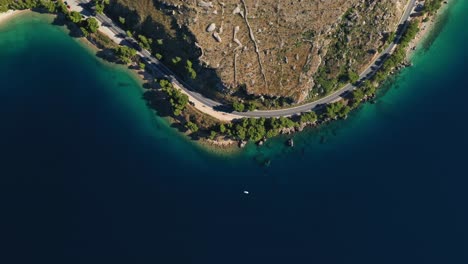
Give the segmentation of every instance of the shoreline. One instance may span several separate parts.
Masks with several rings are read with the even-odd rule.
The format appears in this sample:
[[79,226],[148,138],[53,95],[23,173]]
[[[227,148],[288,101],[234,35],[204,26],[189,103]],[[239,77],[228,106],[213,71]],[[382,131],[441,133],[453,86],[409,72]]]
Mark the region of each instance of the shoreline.
[[[172,84],[174,88],[178,89],[189,97],[190,102],[192,102],[194,107],[199,111],[205,114],[215,118],[222,122],[230,122],[235,119],[242,118],[242,116],[239,116],[233,113],[228,113],[216,110],[215,108],[206,105],[189,92],[179,86],[182,84],[174,82]],[[99,26],[98,31],[109,38],[115,43],[119,46],[124,40],[124,38],[118,34],[111,24],[107,23],[103,23],[98,20]],[[83,8],[74,1],[70,1],[71,11],[82,12]],[[144,51],[137,51],[138,56],[145,59],[145,55]]]
[[[146,71],[141,70],[131,66],[137,66],[132,64],[129,66],[121,65],[109,62],[96,56],[96,52],[102,50],[93,43],[93,42],[86,38],[75,38],[76,42],[91,53],[102,63],[107,66],[120,68],[126,72],[139,84],[138,88],[141,93],[148,91],[143,86],[148,83],[148,80],[152,78],[151,74]],[[189,134],[179,131],[182,137],[186,138],[188,142],[192,144],[198,148],[210,153],[220,155],[234,155],[241,152],[242,148],[238,147],[239,142],[231,139],[222,139],[216,140],[204,139],[204,138],[196,140],[190,138]],[[153,109],[149,108],[153,113],[155,118],[158,117],[164,120],[168,126],[170,126],[175,123],[180,123],[172,117],[166,117],[158,116],[156,112]]]
[[19,15],[24,13],[28,10],[9,10],[3,13],[0,13],[0,25]]
[[[428,17],[430,19],[426,22],[423,22],[424,17],[415,18],[420,24],[420,30],[415,37],[411,40],[406,53],[406,57],[409,62],[411,59],[418,47],[432,31],[441,14],[445,12],[453,1],[449,1],[445,4],[434,14]],[[239,140],[229,139],[223,139],[219,138],[215,140],[211,140],[207,138],[195,139],[188,138],[188,140],[196,145],[200,148],[211,153],[222,154],[232,154],[241,152],[242,148],[239,145]],[[143,91],[147,90],[142,86],[147,83],[148,83],[150,74],[143,70],[137,69],[137,67],[132,67],[132,65],[123,67],[138,83],[140,85],[139,90]],[[95,55],[96,52],[102,50],[94,43],[86,38],[77,38],[75,40]],[[0,24],[5,22],[12,18],[30,10],[10,10],[4,13],[0,13]],[[170,118],[161,117],[170,125],[177,122]],[[106,64],[113,65],[113,63],[107,63],[106,60],[99,59]],[[185,136],[187,136],[185,132],[178,131]],[[109,35],[104,33],[102,34]]]
[[429,21],[423,22],[424,19],[420,19],[420,29],[416,36],[413,39],[408,46],[408,49],[406,57],[407,61],[411,61],[413,57],[416,53],[422,42],[424,42],[430,34],[434,28],[440,17],[443,13],[447,11],[450,6],[454,1],[450,0],[446,0],[448,1],[442,3],[442,7],[432,16],[427,16],[429,19]]
[[[189,143],[206,152],[218,155],[233,155],[238,154],[243,150],[238,146],[240,142],[230,139],[226,139],[212,140],[203,138],[197,140],[193,139],[186,133],[178,131]],[[131,67],[136,65],[125,66],[109,62],[96,56],[96,52],[102,50],[96,46],[93,42],[86,38],[78,38],[76,41],[95,56],[103,64],[110,67],[118,67],[126,72],[139,84],[138,88],[141,93],[148,91],[143,86],[148,83],[148,80],[152,78],[151,74],[146,71],[141,70],[136,67]],[[149,108],[153,113],[155,118],[158,117],[164,120],[169,127],[175,123],[180,123],[172,117],[166,117],[158,116],[156,112],[153,109]]]

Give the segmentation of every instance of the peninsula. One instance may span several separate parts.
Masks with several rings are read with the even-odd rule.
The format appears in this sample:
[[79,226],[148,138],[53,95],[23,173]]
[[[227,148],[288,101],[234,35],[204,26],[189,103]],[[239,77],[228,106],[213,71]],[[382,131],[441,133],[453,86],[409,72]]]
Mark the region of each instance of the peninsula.
[[427,23],[442,5],[442,0],[429,0],[422,2],[414,0],[392,0],[372,1],[343,0],[326,3],[319,1],[298,2],[289,7],[277,1],[233,1],[218,2],[169,0],[165,1],[90,0],[38,0],[30,1],[0,0],[0,11],[31,9],[57,13],[78,37],[87,38],[100,49],[99,55],[107,60],[127,65],[143,74],[147,83],[145,97],[151,106],[182,125],[187,133],[195,139],[202,139],[213,144],[220,144],[253,141],[262,143],[269,138],[302,130],[307,126],[316,126],[332,120],[346,118],[349,112],[364,102],[372,100],[378,87],[390,75],[407,65],[406,54],[422,23]]

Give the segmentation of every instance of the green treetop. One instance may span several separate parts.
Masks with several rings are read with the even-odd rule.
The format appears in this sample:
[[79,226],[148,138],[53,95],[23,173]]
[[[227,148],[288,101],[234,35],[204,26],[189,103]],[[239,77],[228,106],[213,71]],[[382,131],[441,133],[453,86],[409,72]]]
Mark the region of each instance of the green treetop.
[[99,27],[98,21],[95,18],[91,17],[92,18],[87,18],[85,21],[85,26],[89,32],[94,33],[96,33]]
[[82,19],[82,16],[79,12],[73,11],[68,14],[68,19],[72,22],[76,24],[80,23]]
[[127,64],[131,62],[132,58],[136,56],[136,50],[126,46],[119,46],[115,48],[115,52],[118,59],[123,63]]

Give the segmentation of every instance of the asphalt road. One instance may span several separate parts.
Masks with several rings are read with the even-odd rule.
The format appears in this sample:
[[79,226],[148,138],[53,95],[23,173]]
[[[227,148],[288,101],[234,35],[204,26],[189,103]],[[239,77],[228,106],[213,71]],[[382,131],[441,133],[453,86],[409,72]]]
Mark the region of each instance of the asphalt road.
[[[290,116],[310,111],[321,105],[330,103],[339,100],[342,95],[357,88],[349,83],[347,85],[327,96],[313,102],[289,108],[277,110],[259,110],[248,112],[232,112],[237,115],[248,117],[271,117]],[[198,93],[163,64],[153,56],[147,50],[141,49],[139,53],[147,63],[148,67],[153,73],[167,78],[204,105],[211,108],[222,106],[222,104],[206,97]],[[392,43],[383,51],[380,54],[365,71],[360,74],[360,80],[362,81],[371,76],[379,69],[383,60],[391,54],[401,37],[407,26],[408,21],[415,5],[416,0],[410,0],[406,10],[400,21],[399,26],[403,30],[400,30]],[[113,32],[122,38],[127,42],[126,45],[135,47],[137,41],[127,36],[126,32],[116,25],[111,19],[106,16],[98,13],[96,17],[100,22],[104,24]],[[83,4],[89,3],[89,1],[81,0],[74,0],[77,2]]]
[[[211,108],[223,105],[222,104],[211,99],[205,97],[199,93],[195,92],[195,90],[182,80],[174,73],[168,68],[153,56],[152,56],[150,52],[144,49],[138,48],[134,45],[138,45],[136,40],[127,36],[126,32],[116,25],[110,18],[105,15],[101,14],[96,14],[96,19],[106,26],[114,33],[118,36],[125,40],[125,45],[135,48],[137,48],[139,54],[147,63],[148,68],[155,74],[162,76],[170,80],[177,85],[187,93],[199,101],[204,105]],[[80,0],[74,0],[80,4],[84,7],[91,1]]]
[[[351,84],[347,84],[342,88],[327,96],[312,102],[294,107],[279,110],[255,111],[243,113],[236,113],[236,114],[248,117],[267,117],[290,116],[310,111],[321,105],[330,103],[340,99],[342,95],[355,89],[356,87]],[[407,22],[409,19],[415,4],[416,0],[411,0],[408,5],[406,10],[400,21],[399,25],[402,29],[398,33],[393,42],[383,51],[380,54],[365,71],[360,74],[360,81],[364,81],[375,73],[381,66],[381,62],[391,54],[405,31],[407,27]]]

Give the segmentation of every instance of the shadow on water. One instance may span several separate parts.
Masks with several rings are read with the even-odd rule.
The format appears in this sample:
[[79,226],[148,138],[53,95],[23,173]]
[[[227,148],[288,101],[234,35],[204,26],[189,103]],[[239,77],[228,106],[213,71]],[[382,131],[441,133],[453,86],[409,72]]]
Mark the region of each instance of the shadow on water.
[[[175,129],[182,133],[187,133],[188,129],[182,124],[185,124],[185,120],[182,116],[174,117],[172,107],[165,93],[151,85],[148,90],[144,92],[143,97],[147,105],[150,109],[154,110],[156,115],[163,118],[169,118],[174,119],[178,122],[171,122],[170,127]],[[193,140],[199,140],[200,138],[197,133],[192,133],[188,136]]]
[[68,30],[69,37],[70,36],[74,38],[79,38],[83,37],[83,34],[79,27],[72,23],[67,21],[66,17],[62,14],[57,14],[54,18],[52,22],[52,25],[59,26],[65,26]]
[[[153,40],[151,46],[153,53],[158,53],[162,55],[161,61],[173,71],[179,74],[180,78],[191,86],[197,91],[202,91],[204,95],[218,101],[223,99],[222,94],[218,92],[222,82],[219,78],[215,70],[199,66],[202,63],[198,60],[201,55],[201,50],[195,46],[196,39],[189,29],[183,26],[179,26],[175,18],[169,15],[164,23],[155,20],[150,16],[140,17],[136,11],[131,9],[132,4],[125,5],[117,1],[112,1],[106,9],[106,14],[115,21],[118,21],[120,17],[125,18],[125,24],[120,24],[122,29],[130,31],[136,36],[141,34]],[[197,73],[197,78],[193,80],[185,74],[185,63],[181,63],[177,65],[173,65],[172,60],[175,56],[192,61],[193,66]],[[160,1],[152,1],[152,7],[160,12],[165,15],[178,9]]]

